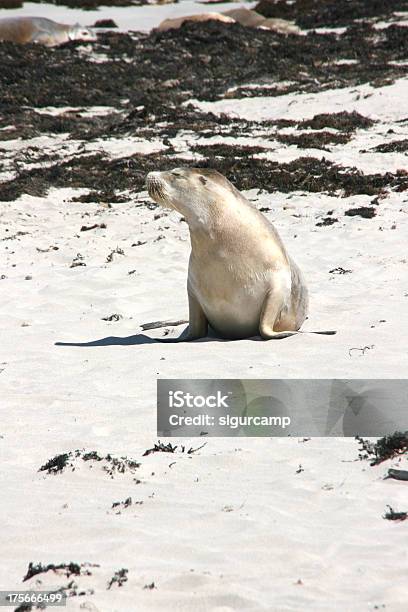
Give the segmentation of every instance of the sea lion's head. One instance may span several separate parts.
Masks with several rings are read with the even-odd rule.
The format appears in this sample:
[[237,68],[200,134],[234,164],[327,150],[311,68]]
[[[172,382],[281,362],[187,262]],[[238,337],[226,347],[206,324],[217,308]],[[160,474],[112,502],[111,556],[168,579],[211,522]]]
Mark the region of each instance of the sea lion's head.
[[171,171],[157,172],[151,172],[147,175],[146,184],[149,195],[158,205],[175,210],[189,218],[191,213],[197,215],[201,212],[208,211],[217,203],[226,201],[240,194],[226,178],[216,170],[203,168],[194,168],[180,167]]
[[69,39],[70,40],[97,41],[97,36],[93,33],[91,29],[83,26],[77,23],[71,27],[68,33]]

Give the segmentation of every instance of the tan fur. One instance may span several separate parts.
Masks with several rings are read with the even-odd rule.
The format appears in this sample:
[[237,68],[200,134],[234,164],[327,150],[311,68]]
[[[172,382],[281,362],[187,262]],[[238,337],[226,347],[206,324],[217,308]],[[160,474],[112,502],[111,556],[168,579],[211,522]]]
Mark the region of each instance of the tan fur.
[[293,22],[287,20],[276,18],[270,18],[264,20],[260,27],[278,32],[284,34],[299,34],[301,31],[299,27]]
[[31,42],[35,29],[29,19],[7,19],[3,20],[0,20],[0,40],[14,42],[23,44]]
[[234,9],[223,12],[223,14],[229,16],[237,22],[244,26],[251,27],[257,27],[265,21],[265,17],[261,15],[255,11],[249,9],[243,8],[237,8],[239,9]]
[[195,15],[185,16],[177,18],[163,20],[155,30],[162,32],[172,29],[177,29],[181,27],[183,23],[188,22],[202,22],[212,20],[220,21],[226,23],[232,23],[235,21],[233,19],[225,15],[218,13],[208,13]]
[[232,23],[236,22],[246,27],[263,28],[273,30],[283,34],[295,33],[299,33],[300,29],[292,22],[281,19],[267,19],[262,15],[253,10],[242,8],[228,10],[221,13],[207,13],[195,15],[184,16],[171,19],[167,19],[160,23],[156,30],[162,32],[167,30],[180,28],[184,22],[201,22],[211,20],[221,21],[227,23]]
[[32,43],[38,43],[50,47],[65,43],[71,40],[96,40],[96,37],[86,28],[82,28],[79,24],[71,25],[61,24],[46,18],[38,17],[17,17],[13,18],[0,19],[0,41],[6,41],[23,44]]
[[220,335],[229,338],[245,338],[260,334],[265,338],[279,338],[297,333],[306,316],[308,303],[307,289],[300,270],[289,256],[274,226],[223,176],[214,170],[187,168],[178,168],[170,172],[151,172],[147,178],[147,186],[150,196],[160,205],[176,210],[185,217],[189,227],[192,247],[188,273],[189,327],[188,340],[206,336],[208,324]]
[[223,14],[232,18],[243,26],[268,29],[281,33],[287,34],[292,33],[299,33],[300,29],[292,22],[283,19],[273,18],[267,19],[262,15],[253,10],[242,8],[234,9],[223,12]]

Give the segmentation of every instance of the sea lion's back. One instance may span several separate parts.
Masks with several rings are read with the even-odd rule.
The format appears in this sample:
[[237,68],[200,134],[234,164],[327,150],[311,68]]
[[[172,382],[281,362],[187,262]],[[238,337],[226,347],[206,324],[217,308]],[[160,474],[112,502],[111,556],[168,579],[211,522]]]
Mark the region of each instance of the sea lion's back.
[[18,17],[14,18],[8,18],[0,19],[0,41],[7,41],[19,43],[29,43],[35,40],[39,33],[52,33],[57,30],[64,29],[64,26],[44,17]]
[[21,17],[17,18],[10,18],[0,19],[0,41],[6,41],[20,43],[25,43],[30,42],[33,34],[33,25],[31,22],[30,18]]

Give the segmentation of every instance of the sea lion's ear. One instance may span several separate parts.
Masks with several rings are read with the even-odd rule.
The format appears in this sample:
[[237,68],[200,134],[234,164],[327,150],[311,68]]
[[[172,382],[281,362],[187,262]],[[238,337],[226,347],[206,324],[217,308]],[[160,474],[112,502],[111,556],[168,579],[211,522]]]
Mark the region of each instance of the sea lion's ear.
[[69,34],[73,34],[78,31],[79,27],[80,29],[80,24],[76,23],[74,24],[69,26]]
[[199,180],[205,185],[207,183],[207,179],[205,177],[201,176],[199,176]]

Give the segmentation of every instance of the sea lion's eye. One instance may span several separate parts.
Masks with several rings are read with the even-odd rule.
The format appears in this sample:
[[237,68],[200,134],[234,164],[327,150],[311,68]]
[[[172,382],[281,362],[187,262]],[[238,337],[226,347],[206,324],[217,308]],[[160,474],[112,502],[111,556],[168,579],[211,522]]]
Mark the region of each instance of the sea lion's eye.
[[203,176],[199,176],[199,180],[205,185],[207,182],[207,181]]
[[181,178],[182,176],[182,175],[176,172],[172,172],[171,174],[173,174],[171,175],[177,178]]

